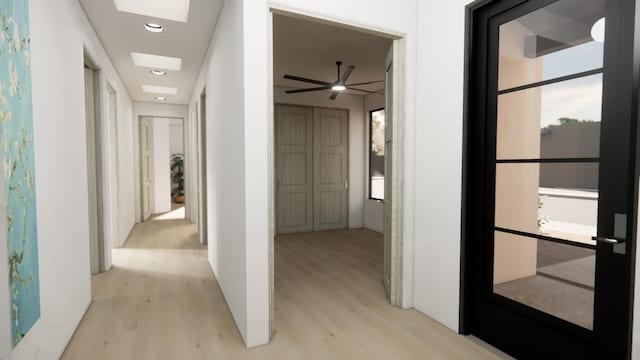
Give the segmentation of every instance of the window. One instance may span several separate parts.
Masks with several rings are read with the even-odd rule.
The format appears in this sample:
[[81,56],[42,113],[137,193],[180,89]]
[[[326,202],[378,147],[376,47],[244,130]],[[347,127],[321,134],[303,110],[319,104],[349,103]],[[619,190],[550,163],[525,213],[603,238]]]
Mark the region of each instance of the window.
[[385,111],[383,107],[382,109],[370,111],[370,158],[369,181],[369,199],[384,200],[384,159],[385,137]]

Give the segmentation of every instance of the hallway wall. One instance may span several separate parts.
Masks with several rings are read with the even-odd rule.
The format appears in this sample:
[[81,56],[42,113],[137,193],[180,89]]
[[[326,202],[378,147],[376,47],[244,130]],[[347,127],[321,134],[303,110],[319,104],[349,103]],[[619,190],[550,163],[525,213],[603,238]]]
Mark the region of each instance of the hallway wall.
[[[250,346],[259,344],[247,323],[249,316],[248,302],[251,297],[248,291],[250,281],[247,277],[247,265],[252,262],[245,239],[249,231],[245,218],[247,207],[257,207],[266,209],[267,205],[260,202],[261,194],[255,193],[246,187],[248,177],[246,173],[245,153],[246,129],[244,120],[245,110],[243,57],[243,1],[225,1],[215,29],[208,53],[194,90],[190,107],[200,113],[195,107],[199,103],[202,90],[206,86],[207,190],[208,255],[210,264],[221,288],[239,331],[245,343]],[[252,300],[266,306],[269,297],[257,297]]]
[[[77,0],[30,0],[29,4],[31,36],[31,58],[34,125],[35,172],[41,303],[41,318],[15,349],[11,350],[7,329],[9,322],[0,321],[0,359],[11,360],[43,358],[54,359],[60,356],[91,300],[91,291],[89,262],[87,168],[83,68],[83,44],[94,61],[101,67],[100,92],[106,100],[108,82],[117,92],[120,168],[123,179],[132,174],[131,149],[131,133],[127,124],[131,123],[131,100]],[[132,183],[121,180],[120,197],[120,242],[125,239],[133,225]],[[0,318],[7,319],[8,313],[7,277],[0,277]],[[7,266],[6,246],[0,246],[0,266]],[[106,115],[106,101],[103,101],[101,112]]]
[[[415,191],[415,232],[414,307],[454,330],[458,330],[459,323],[460,257],[462,173],[462,146],[465,7],[468,0],[456,0],[444,2],[418,2],[418,50],[417,96],[415,130],[416,144],[415,159],[411,166],[415,168]],[[446,34],[446,36],[433,36],[433,34]]]

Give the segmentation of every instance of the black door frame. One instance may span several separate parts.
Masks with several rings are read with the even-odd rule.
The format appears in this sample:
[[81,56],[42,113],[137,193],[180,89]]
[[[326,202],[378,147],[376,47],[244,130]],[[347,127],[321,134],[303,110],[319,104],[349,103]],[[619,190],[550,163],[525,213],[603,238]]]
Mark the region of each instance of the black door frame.
[[[609,126],[602,134],[603,140],[616,146],[601,150],[601,184],[613,190],[600,202],[598,235],[611,237],[613,232],[613,213],[627,213],[626,232],[626,255],[618,257],[616,261],[598,256],[598,266],[609,267],[608,277],[617,279],[614,283],[625,285],[624,296],[594,304],[599,309],[608,304],[608,317],[613,319],[608,326],[600,324],[598,334],[564,325],[562,321],[533,309],[516,314],[515,318],[526,320],[534,324],[525,329],[507,329],[508,339],[478,333],[479,323],[478,310],[474,304],[483,296],[482,287],[486,279],[482,272],[486,257],[489,249],[483,247],[478,235],[485,236],[486,220],[476,215],[482,209],[493,182],[485,180],[492,159],[487,153],[487,138],[494,129],[486,123],[488,95],[487,89],[489,68],[490,46],[489,23],[496,15],[518,7],[534,10],[557,0],[478,0],[467,6],[466,14],[463,161],[460,315],[460,333],[474,334],[512,354],[522,357],[546,356],[545,351],[552,350],[552,355],[592,358],[604,353],[611,358],[631,358],[631,349],[636,229],[636,220],[638,216],[638,187],[640,150],[637,145],[638,131],[640,72],[640,45],[633,41],[640,38],[640,5],[633,0],[608,0],[616,5],[606,13],[608,23],[620,23],[619,27],[607,25],[607,39],[619,38],[619,44],[632,44],[606,49],[607,58],[613,65],[605,63],[606,76],[603,80],[603,104],[603,119],[615,117],[617,126]],[[527,340],[541,332],[547,333],[544,342],[532,347]],[[607,292],[609,285],[602,281],[596,284],[598,291]],[[502,308],[500,316],[514,318],[511,310]],[[607,40],[606,46],[614,46],[615,41]],[[598,251],[611,246],[599,244]],[[612,76],[612,68],[616,69],[616,77]],[[619,193],[614,189],[627,189]],[[579,347],[584,354],[576,352]],[[613,326],[623,323],[627,326]]]

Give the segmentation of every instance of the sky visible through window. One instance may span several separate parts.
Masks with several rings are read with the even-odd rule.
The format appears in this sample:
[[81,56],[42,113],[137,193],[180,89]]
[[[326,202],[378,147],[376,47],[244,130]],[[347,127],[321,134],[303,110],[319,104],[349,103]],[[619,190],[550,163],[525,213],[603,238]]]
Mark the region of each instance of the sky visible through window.
[[[541,127],[560,124],[558,119],[564,117],[601,122],[602,78],[601,74],[590,76],[546,86],[542,90],[541,121]],[[543,80],[551,79],[590,70],[601,68],[603,63],[603,43],[592,41],[543,56]]]

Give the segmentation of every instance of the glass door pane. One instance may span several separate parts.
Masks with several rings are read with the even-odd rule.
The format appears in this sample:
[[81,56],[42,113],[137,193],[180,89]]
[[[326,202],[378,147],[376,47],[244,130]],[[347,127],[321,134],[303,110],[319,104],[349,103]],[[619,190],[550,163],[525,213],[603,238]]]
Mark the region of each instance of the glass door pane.
[[500,26],[496,131],[495,200],[493,251],[493,293],[588,329],[593,330],[596,244],[591,238],[597,234],[598,194],[604,38],[604,1],[561,0]]

